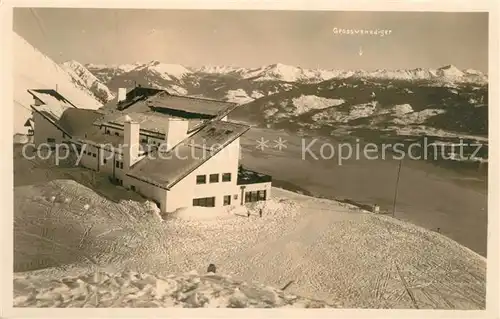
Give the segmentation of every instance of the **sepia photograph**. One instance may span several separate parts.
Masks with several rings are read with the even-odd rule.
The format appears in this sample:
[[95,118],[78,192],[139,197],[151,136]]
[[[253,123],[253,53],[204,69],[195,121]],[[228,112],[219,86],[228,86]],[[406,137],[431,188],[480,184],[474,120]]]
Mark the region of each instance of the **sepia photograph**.
[[293,308],[444,310],[487,310],[487,263],[494,248],[488,247],[489,97],[491,16],[488,11],[467,12],[303,10],[239,10],[204,9],[43,7],[13,7],[11,37],[12,67],[13,132],[13,226],[13,256],[13,308]]

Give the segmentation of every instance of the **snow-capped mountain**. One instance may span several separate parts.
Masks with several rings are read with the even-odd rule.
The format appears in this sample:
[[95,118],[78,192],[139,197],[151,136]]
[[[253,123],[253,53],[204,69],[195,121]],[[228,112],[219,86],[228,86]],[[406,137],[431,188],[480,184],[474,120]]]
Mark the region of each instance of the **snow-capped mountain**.
[[335,74],[322,74],[316,70],[310,70],[288,65],[278,63],[258,68],[241,72],[242,77],[246,79],[251,79],[257,81],[263,81],[276,80],[288,82],[318,82],[326,79]]
[[142,65],[142,63],[136,63],[134,64],[115,64],[111,65],[99,64],[85,64],[84,66],[93,74],[103,83],[107,83],[114,77],[130,71]]
[[156,60],[154,60],[146,64],[142,65],[132,70],[139,71],[145,71],[160,76],[165,80],[182,80],[182,78],[192,73],[192,72],[185,67],[181,65],[175,64],[170,64],[162,63]]
[[193,68],[191,69],[195,72],[211,74],[226,74],[243,72],[245,69],[240,67],[230,66],[220,66],[206,65],[208,66],[203,66],[199,68]]
[[113,99],[114,95],[104,83],[103,83],[95,76],[84,66],[76,61],[72,60],[63,63],[62,65],[73,78],[76,82],[90,90],[98,100],[104,104]]
[[469,69],[462,71],[452,65],[445,66],[437,69],[425,69],[421,68],[411,69],[402,69],[392,70],[378,69],[374,71],[356,70],[347,70],[307,69],[278,63],[258,68],[248,69],[231,67],[217,66],[206,67],[198,69],[201,72],[213,74],[226,74],[230,73],[237,74],[246,79],[251,79],[255,81],[273,81],[271,80],[290,82],[315,83],[331,79],[357,78],[414,81],[419,80],[438,81],[468,83],[487,83],[487,76],[480,71]]
[[131,72],[148,72],[152,75],[157,75],[168,81],[177,80],[181,80],[183,77],[192,73],[194,73],[182,65],[162,63],[156,60],[145,63],[140,63],[116,65],[92,64],[87,64],[84,66],[104,83],[105,83],[120,75]]
[[102,103],[96,99],[93,93],[85,87],[76,82],[66,69],[62,67],[43,54],[15,32],[13,32],[13,52],[15,52],[13,59],[14,87],[14,133],[26,133],[27,129],[24,124],[31,115],[31,110],[30,106],[33,102],[33,98],[27,91],[27,89],[52,89],[56,90],[75,105],[80,108],[97,109],[101,107]]
[[[435,129],[484,136],[488,135],[488,86],[466,83],[461,83],[452,88],[445,85],[424,85],[420,82],[404,81],[390,81],[349,77],[342,79],[335,78],[319,83],[297,85],[288,90],[258,98],[237,109],[231,113],[233,119],[250,122],[253,124],[271,127],[284,127],[294,130],[304,127],[332,132],[342,127],[352,131],[356,129],[363,130],[375,130],[379,132],[389,129],[397,129],[423,125]],[[459,77],[459,73],[444,73],[448,78]],[[389,78],[390,74],[378,73]],[[448,72],[448,67],[442,72]]]
[[92,64],[86,64],[87,69],[107,85],[107,87],[114,91],[121,87],[132,87],[136,85],[148,86],[172,91],[177,94],[186,94],[185,82],[185,78],[190,76],[193,72],[182,65],[162,63],[156,60],[145,63],[139,63],[123,65],[103,66]]

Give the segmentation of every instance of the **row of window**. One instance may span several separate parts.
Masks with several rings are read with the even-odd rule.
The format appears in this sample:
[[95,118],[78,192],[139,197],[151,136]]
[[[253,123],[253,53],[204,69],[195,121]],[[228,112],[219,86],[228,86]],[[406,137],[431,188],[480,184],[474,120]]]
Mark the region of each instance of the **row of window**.
[[84,150],[83,153],[83,154],[94,157],[97,157],[97,153],[95,153],[88,151]]
[[[163,142],[157,141],[152,140],[151,143],[156,145],[157,144],[159,145]],[[148,139],[146,138],[142,138],[141,141],[141,143],[148,143]],[[111,135],[111,131],[107,129],[104,134]],[[119,132],[115,132],[114,135],[119,136]]]
[[[261,201],[266,200],[267,196],[267,190],[260,190],[258,191],[250,191],[245,193],[245,203]],[[215,207],[215,197],[206,197],[204,198],[197,198],[193,199],[193,206],[211,207]],[[223,205],[226,206],[231,205],[232,199],[231,195],[225,195],[223,198]],[[238,200],[238,196],[236,193],[234,196],[234,200]]]
[[[196,178],[196,184],[206,184],[207,182],[207,175],[197,175]],[[219,175],[221,174],[210,174],[209,177],[209,183],[218,183],[219,181]],[[221,178],[222,182],[230,182],[231,180],[231,173],[223,173]]]
[[[89,152],[91,151],[85,151],[84,149],[83,154],[91,156],[95,158],[97,157],[97,153]],[[118,168],[123,169],[123,162],[119,161],[116,161],[115,163],[115,167]],[[103,164],[107,164],[107,159],[105,158],[103,158]]]
[[[111,134],[110,130],[106,129],[105,134],[107,135],[111,135]],[[119,132],[115,132],[114,135],[119,136]]]
[[118,168],[123,169],[123,162],[119,161],[116,161],[115,163],[115,167]]
[[[193,199],[193,206],[210,207],[215,207],[215,197],[206,197],[204,198],[197,198]],[[231,195],[225,195],[223,198],[223,206],[227,206],[231,204]],[[235,199],[237,199],[237,195],[235,195]]]

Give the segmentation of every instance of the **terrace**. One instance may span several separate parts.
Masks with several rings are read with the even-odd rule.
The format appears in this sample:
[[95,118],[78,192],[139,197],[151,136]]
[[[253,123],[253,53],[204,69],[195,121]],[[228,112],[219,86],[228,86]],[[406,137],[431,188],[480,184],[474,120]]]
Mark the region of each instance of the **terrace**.
[[261,173],[256,172],[248,169],[246,169],[240,166],[238,173],[237,184],[238,185],[244,185],[262,183],[271,182],[272,180],[272,176]]

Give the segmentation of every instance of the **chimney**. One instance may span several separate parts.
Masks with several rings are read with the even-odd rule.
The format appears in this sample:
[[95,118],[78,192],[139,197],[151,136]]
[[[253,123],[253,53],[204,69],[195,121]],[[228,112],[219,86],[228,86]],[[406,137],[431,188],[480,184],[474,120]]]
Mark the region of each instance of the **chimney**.
[[118,91],[118,103],[122,102],[126,100],[126,88],[119,88]]
[[176,118],[168,118],[166,121],[165,137],[165,141],[167,148],[163,147],[162,150],[166,151],[170,149],[186,138],[188,137],[188,127],[189,121],[184,119]]
[[139,152],[140,148],[139,139],[140,126],[138,122],[134,121],[127,115],[124,125],[124,145],[122,149],[123,151],[123,161],[124,169],[127,170],[134,164],[138,161],[139,157]]

